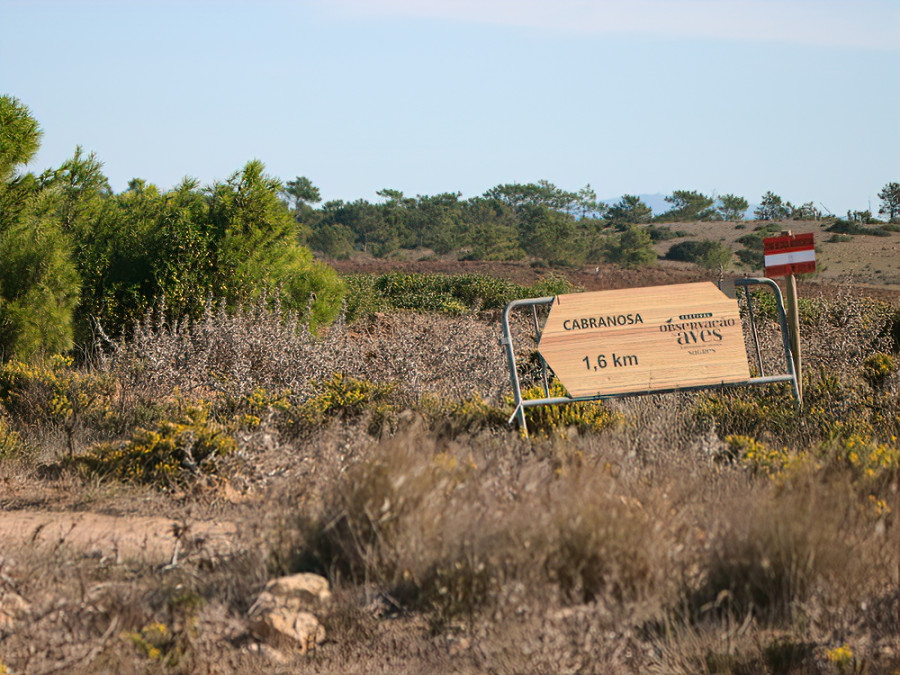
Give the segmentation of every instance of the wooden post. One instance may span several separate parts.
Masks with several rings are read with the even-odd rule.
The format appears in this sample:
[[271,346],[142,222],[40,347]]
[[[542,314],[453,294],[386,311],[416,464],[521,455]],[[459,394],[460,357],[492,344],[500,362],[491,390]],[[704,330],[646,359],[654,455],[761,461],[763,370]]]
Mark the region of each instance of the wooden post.
[[[786,311],[790,335],[790,340],[793,364],[797,382],[798,391],[801,403],[803,394],[802,383],[802,361],[799,334],[799,310],[796,277],[793,273],[786,276]],[[788,236],[792,236],[792,230],[784,233]]]

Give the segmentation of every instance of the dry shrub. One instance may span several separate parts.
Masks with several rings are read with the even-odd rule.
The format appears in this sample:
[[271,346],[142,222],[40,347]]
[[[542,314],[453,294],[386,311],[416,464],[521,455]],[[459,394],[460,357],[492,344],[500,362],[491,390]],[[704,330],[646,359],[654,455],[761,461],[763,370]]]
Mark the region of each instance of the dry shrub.
[[843,598],[833,597],[829,600],[850,603],[880,592],[884,581],[894,573],[883,534],[877,536],[875,522],[845,481],[823,482],[810,477],[792,482],[791,490],[750,491],[727,506],[729,510],[712,531],[708,557],[703,563],[706,579],[693,598],[698,614],[723,608],[739,616],[751,613],[761,621],[777,624],[795,620],[804,603],[824,589],[841,589]]
[[898,316],[897,308],[885,302],[866,297],[860,290],[848,285],[841,287],[835,298],[811,300],[809,309],[805,314],[801,311],[801,352],[815,370],[824,369],[828,371],[860,373],[865,358],[874,353],[886,353],[900,348],[900,344],[895,344],[895,335]]
[[639,608],[616,608],[614,612],[600,602],[573,607],[560,607],[536,601],[525,586],[520,584],[504,593],[490,619],[482,621],[471,633],[471,659],[477,671],[509,675],[525,673],[540,675],[556,675],[560,673],[575,673],[589,675],[602,675],[620,673],[645,673],[656,650],[641,637],[640,626],[645,617]]
[[[313,542],[307,562],[337,578],[377,584],[413,608],[429,608],[439,623],[460,616],[470,616],[496,598],[501,589],[511,582],[524,582],[546,598],[556,597],[565,604],[589,602],[601,596],[617,603],[634,603],[668,587],[662,529],[654,530],[640,502],[627,493],[599,459],[586,461],[582,452],[563,457],[554,456],[556,444],[549,442],[545,457],[514,460],[501,454],[516,437],[482,437],[478,443],[442,440],[417,423],[403,433],[376,446],[370,455],[349,469],[336,486],[322,513],[307,524],[308,541]],[[510,482],[496,480],[498,472],[507,475]]]
[[464,398],[476,392],[498,402],[509,378],[498,343],[498,325],[469,317],[453,317],[408,313],[387,316],[378,314],[347,327],[340,319],[320,335],[315,335],[293,315],[261,305],[231,314],[209,305],[197,321],[171,324],[150,315],[138,325],[129,341],[108,344],[104,367],[114,373],[127,397],[144,403],[168,396],[177,388],[186,395],[222,392],[234,397],[245,396],[258,387],[273,390],[288,390],[302,399],[315,393],[310,383],[327,381],[336,373],[380,383],[394,383],[407,400],[414,401],[429,393],[446,398]]
[[90,555],[63,539],[41,547],[31,544],[5,548],[0,559],[0,595],[11,590],[28,601],[28,611],[13,624],[0,623],[0,652],[11,673],[93,675],[166,674],[183,675],[199,672],[264,672],[252,664],[241,669],[233,645],[247,630],[239,619],[267,579],[264,542],[257,536],[243,532],[226,555],[201,549],[180,559],[178,565],[159,568],[130,559],[120,564]]
[[741,675],[818,675],[821,671],[815,657],[815,644],[790,633],[777,632],[759,633],[751,621],[738,620],[719,624],[707,624],[699,626],[679,624],[670,627],[665,637],[657,644],[656,657],[646,670],[647,672],[671,675],[726,674]]
[[[378,315],[316,335],[268,309],[228,316],[211,309],[196,324],[147,324],[110,352],[103,366],[116,383],[111,407],[126,419],[170,420],[177,389],[191,402],[204,401],[239,442],[229,459],[234,485],[248,484],[248,502],[220,507],[244,514],[257,536],[243,541],[227,559],[182,561],[173,571],[112,564],[63,552],[34,556],[14,550],[22,571],[8,575],[40,610],[0,638],[4,660],[16,672],[43,672],[68,663],[71,673],[248,672],[369,672],[378,664],[393,672],[610,672],[833,673],[844,667],[884,674],[896,670],[898,554],[896,517],[898,398],[895,373],[886,370],[876,323],[848,305],[839,312],[809,313],[805,322],[824,321],[828,330],[808,332],[806,409],[798,416],[786,390],[776,387],[720,393],[651,396],[611,402],[601,409],[602,430],[572,423],[573,407],[546,411],[556,433],[527,440],[502,428],[512,408],[502,398],[509,388],[495,316]],[[269,576],[302,569],[325,572],[335,584],[336,608],[326,620],[332,640],[313,658],[276,667],[245,650],[233,627]],[[516,349],[523,363],[535,363],[526,319],[517,318]],[[764,358],[775,365],[783,359],[778,331],[763,325]],[[844,331],[863,340],[846,358],[829,342]],[[212,491],[178,496],[196,505],[220,498]],[[380,407],[389,408],[377,434],[368,434]],[[20,418],[7,415],[7,437],[20,432]],[[185,505],[155,492],[156,504]],[[537,384],[539,373],[532,368],[522,384]],[[29,652],[29,645],[47,642],[47,652]]]
[[121,428],[114,404],[115,381],[111,375],[75,369],[70,358],[54,357],[44,363],[30,364],[11,360],[0,366],[0,410],[5,410],[14,421],[20,438],[30,445],[38,446],[63,444],[71,456],[87,439],[106,436]]
[[650,624],[649,641],[656,646],[651,671],[665,673],[830,673],[825,647],[849,643],[870,672],[891,673],[898,664],[894,647],[898,628],[897,577],[900,552],[894,515],[861,496],[852,473],[806,464],[798,467],[780,484],[766,479],[749,481],[728,469],[722,491],[714,491],[714,481],[692,500],[688,519],[701,535],[684,550],[684,568],[693,572],[686,576],[680,602]]

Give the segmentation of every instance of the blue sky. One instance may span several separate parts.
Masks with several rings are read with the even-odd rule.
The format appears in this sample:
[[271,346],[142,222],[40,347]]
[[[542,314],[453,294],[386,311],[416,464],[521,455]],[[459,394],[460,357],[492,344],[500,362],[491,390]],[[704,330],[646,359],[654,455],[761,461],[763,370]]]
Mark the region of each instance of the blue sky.
[[391,187],[410,195],[457,191],[472,197],[499,183],[549,180],[571,191],[590,183],[601,198],[689,189],[711,194],[738,193],[754,203],[768,189],[795,203],[814,201],[837,213],[878,206],[877,193],[886,182],[900,180],[900,7],[896,0],[191,0],[0,0],[0,89],[27,104],[44,129],[43,148],[31,168],[57,166],[80,145],[99,156],[116,192],[137,176],[167,188],[189,175],[206,184],[226,178],[252,158],[262,159],[270,173],[285,180],[304,174],[319,186],[325,199],[378,199],[374,191]]

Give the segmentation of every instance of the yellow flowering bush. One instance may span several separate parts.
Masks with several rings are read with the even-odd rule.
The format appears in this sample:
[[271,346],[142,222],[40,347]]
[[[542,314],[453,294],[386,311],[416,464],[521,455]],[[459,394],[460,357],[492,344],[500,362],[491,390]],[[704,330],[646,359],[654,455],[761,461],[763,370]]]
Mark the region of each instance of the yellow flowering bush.
[[[505,396],[503,408],[488,404],[479,394],[464,399],[450,402],[427,396],[421,402],[422,411],[429,417],[432,428],[453,436],[463,433],[473,433],[483,429],[507,429],[514,402],[511,395]],[[569,404],[526,409],[526,418],[529,431],[542,436],[566,436],[573,428],[579,432],[597,432],[623,422],[623,417],[612,412],[601,402],[581,402]],[[558,379],[550,383],[550,397],[563,397],[568,394]],[[531,387],[522,391],[523,399],[544,398],[544,392],[541,387]]]
[[488,404],[480,395],[476,394],[470,397],[460,400],[446,401],[433,396],[425,396],[420,403],[420,407],[428,419],[432,430],[439,430],[444,436],[455,437],[464,433],[474,433],[484,429],[499,429],[504,428],[510,412]]
[[292,407],[290,390],[274,391],[258,386],[249,393],[239,398],[227,398],[222,411],[226,417],[234,420],[238,428],[249,430],[257,429],[268,418],[288,412]]
[[326,382],[314,383],[321,392],[290,410],[290,425],[296,432],[318,427],[336,418],[347,419],[358,417],[367,412],[373,413],[370,432],[376,432],[390,411],[389,398],[396,388],[394,384],[382,384],[346,376],[338,371]]
[[896,360],[891,355],[879,352],[870,355],[864,359],[862,373],[863,377],[872,387],[877,389],[883,387],[891,373],[897,369]]
[[830,451],[836,455],[836,459],[849,467],[859,478],[874,479],[885,476],[890,476],[897,468],[900,461],[900,449],[894,436],[892,445],[877,442],[867,435],[851,434],[846,437],[836,439],[830,445]]
[[[552,436],[565,436],[572,428],[580,433],[601,431],[619,424],[623,421],[623,417],[613,412],[601,401],[591,402],[580,402],[561,405],[547,405],[527,409],[525,414],[529,432],[537,435]],[[542,387],[535,386],[521,391],[524,400],[543,398],[545,394]],[[562,397],[567,396],[566,390],[558,380],[553,380],[549,387],[550,397]],[[506,397],[506,404],[511,409],[513,405],[512,397]]]
[[701,396],[694,410],[694,418],[700,426],[706,428],[714,426],[726,435],[734,435],[755,436],[764,431],[772,435],[785,435],[796,427],[798,420],[795,404],[787,387],[773,387],[765,390],[735,390],[706,393]]
[[4,416],[0,416],[0,459],[13,456],[21,452],[24,446],[18,433],[11,429]]
[[131,482],[157,485],[165,487],[184,483],[199,475],[218,474],[220,459],[236,449],[236,442],[224,427],[209,420],[207,407],[185,406],[178,420],[162,420],[151,429],[138,429],[126,443],[102,443],[95,446],[85,455],[71,460],[82,470]]
[[854,674],[864,672],[864,662],[859,661],[853,651],[848,645],[845,644],[838,647],[826,650],[826,660],[835,666],[841,675],[848,674]]
[[774,448],[751,437],[742,435],[728,435],[725,440],[730,456],[734,458],[744,467],[754,472],[779,481],[787,477],[793,472],[809,465],[813,458],[807,453],[792,452],[786,447]]
[[158,661],[162,659],[164,653],[172,647],[174,641],[171,633],[165,624],[158,622],[153,622],[144,626],[138,631],[126,632],[123,637],[130,642],[150,660]]
[[0,405],[24,424],[32,425],[43,424],[70,425],[76,421],[88,419],[101,424],[112,415],[111,404],[115,389],[115,380],[108,374],[80,371],[73,368],[72,358],[55,355],[45,363],[31,364],[18,361],[10,361],[0,366]]
[[880,498],[873,494],[869,494],[868,499],[872,509],[871,513],[876,518],[880,518],[893,512],[888,504],[886,499]]
[[[816,449],[826,443],[840,446],[852,438],[857,445],[862,438],[876,445],[864,455],[875,453],[882,458],[873,457],[872,461],[879,465],[885,461],[886,449],[876,450],[879,444],[888,443],[888,450],[897,443],[887,440],[900,434],[900,413],[895,396],[887,391],[875,391],[859,382],[849,382],[822,371],[817,377],[808,379],[804,388],[803,408],[800,412],[785,388],[764,388],[726,391],[702,394],[694,408],[694,420],[702,428],[715,428],[722,438],[738,436],[760,439],[794,448],[808,448],[815,456],[831,454],[827,449]],[[868,467],[867,460],[860,455],[848,463],[864,472]]]

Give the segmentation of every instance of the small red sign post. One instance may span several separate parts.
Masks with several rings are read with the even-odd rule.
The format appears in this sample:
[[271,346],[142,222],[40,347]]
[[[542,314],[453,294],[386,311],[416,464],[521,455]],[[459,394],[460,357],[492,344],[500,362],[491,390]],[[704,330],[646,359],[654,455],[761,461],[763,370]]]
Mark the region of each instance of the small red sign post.
[[781,236],[763,239],[763,244],[766,278],[786,277],[787,297],[787,311],[791,342],[792,354],[799,392],[802,400],[802,361],[799,337],[799,315],[796,279],[794,275],[814,272],[816,268],[815,260],[814,237],[813,233],[807,233],[794,235],[789,231]]
[[789,276],[795,274],[811,273],[816,270],[813,232],[795,235],[788,235],[763,239],[763,245],[765,264],[765,276],[769,278]]

